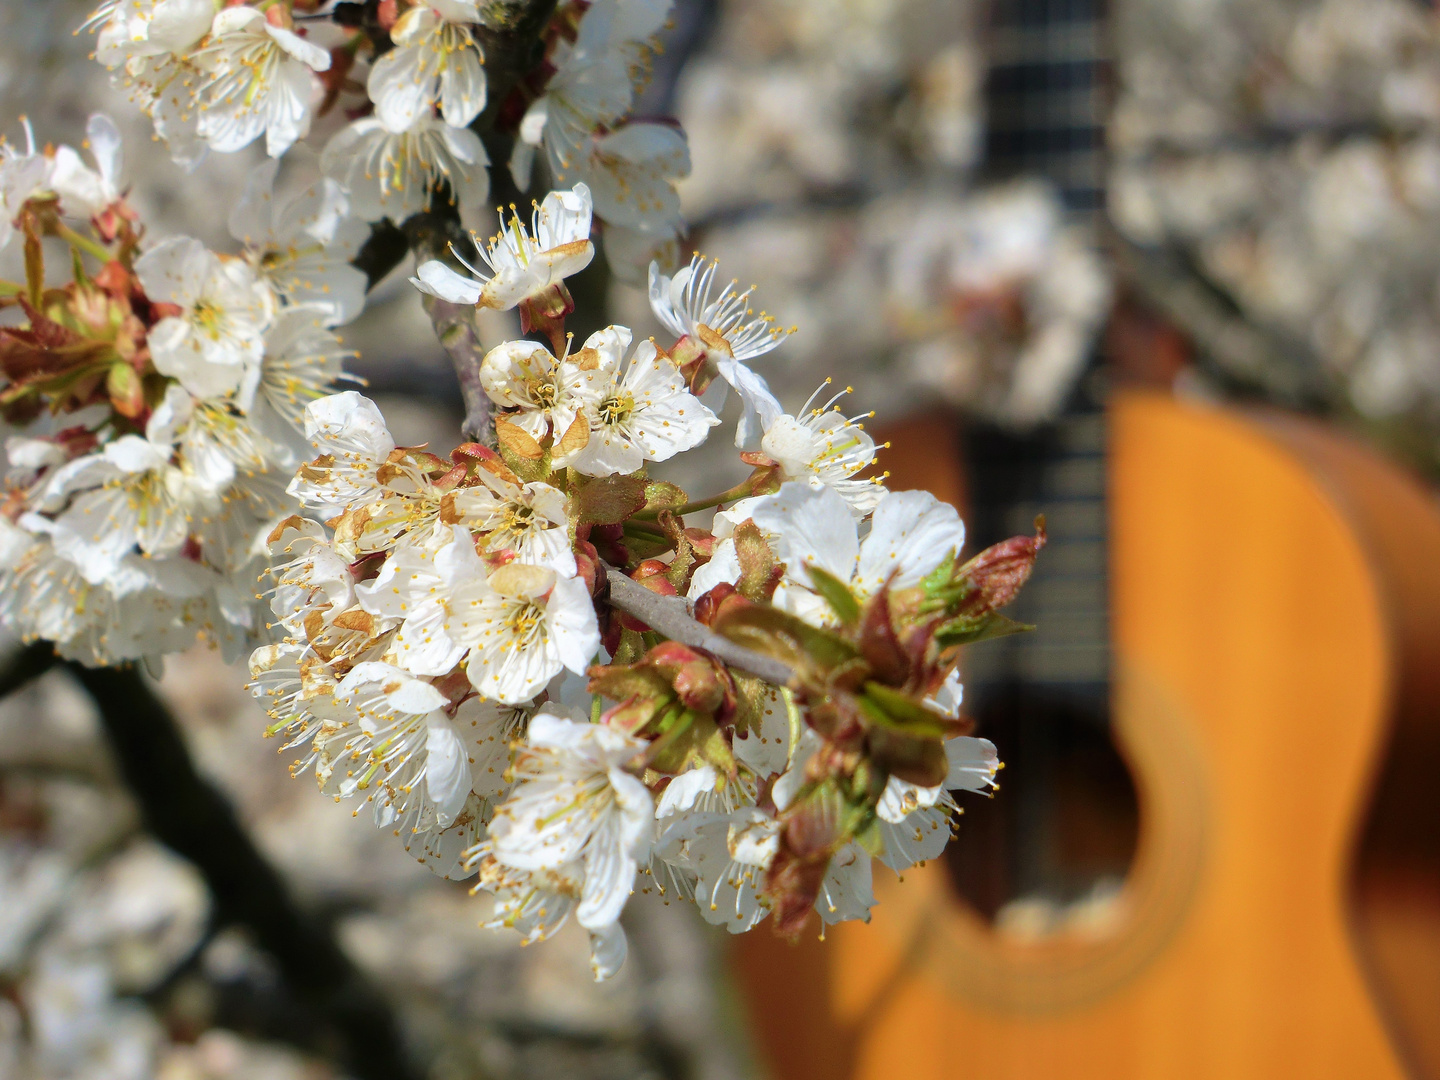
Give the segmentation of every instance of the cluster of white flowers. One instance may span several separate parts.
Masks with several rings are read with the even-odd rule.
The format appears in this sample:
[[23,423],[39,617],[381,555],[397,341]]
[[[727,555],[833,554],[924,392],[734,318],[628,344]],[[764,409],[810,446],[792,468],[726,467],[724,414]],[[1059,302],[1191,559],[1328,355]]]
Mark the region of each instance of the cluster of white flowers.
[[[296,192],[275,192],[272,166],[258,168],[232,222],[247,244],[243,256],[218,255],[191,237],[169,237],[141,253],[119,185],[122,152],[113,124],[97,114],[87,129],[97,166],[90,169],[72,149],[9,151],[0,168],[8,209],[28,218],[28,236],[47,230],[75,244],[76,280],[45,292],[44,308],[27,307],[28,327],[0,330],[0,364],[8,380],[2,396],[8,419],[26,426],[4,443],[10,468],[0,526],[0,618],[14,633],[55,642],[63,654],[96,665],[165,654],[209,637],[233,655],[254,644],[265,623],[252,584],[265,559],[262,537],[285,510],[285,478],[297,461],[296,423],[307,403],[330,392],[348,353],[330,327],[359,312],[364,276],[345,263],[345,197],[327,180]],[[90,219],[97,239],[83,237],[64,222]],[[82,272],[84,252],[108,260],[92,275]]]
[[[218,5],[212,0],[105,0],[86,24],[98,32],[96,55],[147,113],[179,162],[194,165],[207,149],[234,152],[264,136],[267,153],[276,158],[309,134],[320,97],[326,108],[362,87],[351,75],[353,65],[373,51],[358,117],[330,138],[321,155],[326,173],[345,187],[355,213],[365,221],[402,220],[427,208],[433,195],[442,191],[467,219],[482,207],[489,194],[489,156],[472,125],[487,107],[483,14],[479,0],[413,0],[381,7],[377,29],[388,32],[388,46],[378,49],[364,29],[326,24],[313,17],[298,25],[289,3]],[[636,82],[645,76],[651,38],[664,24],[671,0],[597,0],[578,9],[564,4],[546,34],[542,66],[522,80],[506,113],[517,137],[510,168],[521,191],[530,187],[536,150],[543,148],[553,183],[588,183],[606,228],[607,251],[618,269],[635,277],[656,253],[672,254],[682,225],[674,183],[689,173],[685,136],[672,124],[628,120]],[[310,39],[312,30],[335,44],[327,50]]]
[[[848,390],[789,415],[751,364],[790,335],[700,254],[673,274],[681,225],[675,182],[690,171],[687,140],[674,125],[629,117],[670,0],[588,0],[559,6],[539,35],[534,63],[490,102],[485,50],[514,28],[489,24],[478,0],[402,0],[378,5],[304,6],[199,0],[107,0],[92,17],[99,60],[117,73],[182,162],[264,140],[270,159],[293,158],[317,111],[366,92],[318,157],[318,177],[298,186],[275,159],[257,168],[230,222],[246,253],[226,258],[183,236],[140,253],[111,160],[92,175],[72,153],[6,152],[0,178],[6,221],[106,261],[94,278],[79,273],[59,304],[30,281],[29,327],[0,331],[7,416],[73,412],[76,425],[13,440],[0,586],[10,624],[95,663],[166,652],[202,631],[228,644],[251,643],[252,689],[323,793],[357,803],[430,869],[492,895],[489,924],[541,940],[573,915],[590,934],[596,978],[613,975],[626,955],[619,918],[636,883],[695,900],[705,918],[739,933],[767,918],[791,935],[816,911],[823,922],[869,918],[872,859],[898,870],[939,854],[949,838],[957,791],[993,788],[996,752],[959,720],[958,644],[1009,629],[1000,615],[1044,540],[1018,538],[960,565],[965,532],[955,511],[920,492],[886,492],[871,437],[836,405]],[[525,224],[513,206],[474,260],[422,262],[412,283],[445,304],[519,311],[524,339],[497,343],[467,371],[490,401],[490,428],[446,457],[395,442],[375,404],[355,392],[328,393],[344,354],[331,330],[361,309],[367,279],[352,264],[370,223],[453,209],[469,222],[488,195],[490,161],[477,129],[512,137],[511,177],[528,190],[538,163],[555,186]],[[564,323],[574,304],[565,282],[593,260],[595,226],[620,277],[647,285],[653,315],[677,338],[668,348],[612,324],[576,346]],[[731,389],[741,400],[735,443],[752,475],[733,489],[698,501],[646,471],[705,442]],[[712,645],[724,637],[742,656],[664,639],[637,593],[669,602]],[[245,581],[260,569],[275,621],[262,627]],[[58,223],[83,204],[98,242]],[[687,525],[683,516],[718,507],[710,530]],[[311,453],[290,447],[289,429],[301,428]]]
[[[692,898],[706,918],[738,932],[755,926],[770,910],[763,882],[780,845],[783,814],[802,789],[820,741],[787,691],[764,686],[750,724],[727,729],[719,758],[690,754],[679,769],[656,760],[664,741],[601,717],[602,705],[578,677],[609,663],[627,633],[604,593],[616,536],[632,546],[631,565],[657,526],[628,519],[651,501],[644,469],[699,445],[720,420],[697,396],[716,377],[739,393],[745,406],[737,440],[756,469],[751,498],[730,495],[686,582],[692,600],[742,579],[737,530],[751,522],[785,566],[774,590],[774,606],[823,628],[835,625],[808,573],[818,564],[865,602],[882,590],[912,587],[960,550],[965,532],[955,512],[922,492],[886,493],[879,480],[855,478],[874,462],[875,444],[859,425],[828,404],[788,416],[748,362],[787,336],[747,309],[748,292],[712,288],[715,265],[698,258],[672,279],[651,266],[654,314],[680,338],[669,350],[613,325],[559,356],[533,340],[503,342],[486,353],[478,375],[497,412],[500,452],[467,443],[447,459],[395,443],[373,403],[353,391],[318,400],[305,411],[306,434],[316,455],[288,488],[312,517],[290,517],[270,536],[274,610],[287,637],[253,653],[252,686],[299,757],[291,771],[313,770],[324,793],[371,803],[376,824],[394,831],[411,853],[443,876],[470,878],[495,900],[487,925],[513,928],[528,941],[548,937],[572,914],[590,934],[596,978],[609,977],[625,958],[625,939],[617,921],[637,881]],[[944,782],[925,787],[891,777],[879,802],[873,851],[849,840],[833,855],[814,906],[824,921],[869,917],[871,855],[899,870],[937,854],[949,839],[954,790],[985,791],[998,767],[993,745],[959,735],[947,741]],[[436,261],[419,267],[416,286],[453,302],[505,307],[532,300],[589,261],[590,192],[583,186],[551,194],[537,210],[532,232],[515,219],[505,237],[480,251],[491,272],[467,277]],[[961,684],[952,676],[936,694],[936,716],[957,717]]]

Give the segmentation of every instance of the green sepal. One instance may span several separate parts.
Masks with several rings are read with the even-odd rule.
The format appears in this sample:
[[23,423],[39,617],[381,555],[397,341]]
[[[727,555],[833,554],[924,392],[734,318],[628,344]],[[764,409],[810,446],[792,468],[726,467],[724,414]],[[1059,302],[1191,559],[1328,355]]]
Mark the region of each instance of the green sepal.
[[988,611],[978,615],[962,615],[943,624],[935,631],[934,640],[941,649],[1032,631],[1036,626],[1017,622],[996,611]]
[[859,602],[845,583],[827,571],[815,565],[806,567],[815,589],[845,626],[852,627],[858,623],[861,611]]

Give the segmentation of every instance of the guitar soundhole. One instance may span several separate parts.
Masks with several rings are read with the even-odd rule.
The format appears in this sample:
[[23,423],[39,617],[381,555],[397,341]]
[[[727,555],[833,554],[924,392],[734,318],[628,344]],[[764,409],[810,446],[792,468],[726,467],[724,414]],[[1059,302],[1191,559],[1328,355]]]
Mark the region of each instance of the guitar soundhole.
[[1139,811],[1133,780],[1109,735],[1108,704],[1101,694],[1075,693],[1073,689],[1011,684],[987,687],[966,705],[983,735],[995,743],[1006,766],[1000,775],[1002,794],[992,799],[965,797],[957,840],[945,850],[945,866],[957,892],[1000,932],[1024,940],[1077,931],[1103,931],[1117,913],[1119,891],[1135,856],[1139,834]]

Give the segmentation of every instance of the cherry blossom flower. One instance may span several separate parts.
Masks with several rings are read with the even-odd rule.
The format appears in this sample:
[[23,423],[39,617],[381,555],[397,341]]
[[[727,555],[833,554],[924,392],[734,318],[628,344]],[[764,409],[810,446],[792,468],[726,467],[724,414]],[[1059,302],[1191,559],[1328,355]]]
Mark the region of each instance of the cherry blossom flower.
[[877,504],[868,534],[861,541],[851,508],[834,488],[789,482],[775,495],[763,497],[752,509],[752,519],[773,541],[777,556],[786,566],[785,576],[775,596],[775,603],[818,625],[830,625],[835,617],[825,602],[813,591],[805,569],[813,564],[847,584],[862,601],[887,584],[896,590],[912,586],[950,555],[964,548],[965,529],[956,511],[925,491],[887,492]]
[[474,275],[473,279],[459,274],[435,259],[421,265],[412,281],[421,291],[453,303],[476,304],[505,311],[541,294],[588,266],[594,251],[590,238],[592,209],[589,188],[580,183],[571,191],[553,191],[535,208],[529,231],[514,213],[507,229],[502,214],[501,231],[486,244],[476,239],[476,247],[490,274],[461,259],[463,265]]
[[[593,933],[604,933],[615,925],[631,891],[640,862],[648,856],[653,837],[653,801],[644,784],[624,767],[644,749],[644,743],[600,725],[576,723],[543,711],[531,720],[527,743],[513,766],[516,784],[491,821],[488,854],[505,869],[530,874],[564,875],[555,893],[576,901],[576,920]],[[525,907],[512,895],[510,921]],[[597,976],[616,964],[597,964]],[[481,888],[490,887],[482,873]],[[501,874],[495,884],[507,884]]]
[[305,507],[325,519],[334,517],[353,507],[377,501],[383,494],[376,474],[396,446],[379,411],[373,403],[353,390],[320,398],[306,407],[304,415],[304,435],[320,456],[315,461],[301,469],[286,490]]
[[466,128],[485,107],[487,84],[483,66],[484,54],[469,27],[478,21],[478,0],[428,0],[405,11],[389,32],[395,47],[378,59],[372,67],[367,88],[379,118],[390,131],[406,131],[420,116],[428,116],[438,100],[445,123],[457,128]]
[[448,828],[462,812],[472,790],[468,748],[462,732],[474,729],[462,719],[458,710],[452,715],[447,697],[430,682],[412,677],[390,665],[374,661],[357,664],[339,684],[334,694],[354,707],[358,730],[346,745],[345,775],[336,788],[341,796],[361,795],[373,803],[376,825],[413,833]]
[[353,319],[363,308],[368,279],[350,262],[370,233],[365,223],[350,215],[349,201],[338,181],[322,176],[301,187],[288,182],[276,187],[282,163],[273,158],[253,168],[247,176],[244,194],[229,215],[229,233],[246,246],[246,258],[257,271],[287,303],[308,305],[324,311],[326,326],[340,325]]
[[344,376],[343,365],[355,356],[326,325],[334,315],[331,309],[306,305],[293,305],[280,309],[264,336],[264,352],[259,365],[251,370],[238,396],[254,427],[276,439],[280,438],[281,426],[268,423],[267,413],[273,413],[288,430],[304,431],[306,409],[310,404],[332,393],[334,384]]
[[814,486],[827,486],[838,492],[846,500],[857,520],[868,516],[885,494],[881,477],[857,480],[854,475],[870,466],[875,460],[876,445],[859,422],[860,418],[848,418],[834,405],[838,398],[851,391],[847,388],[822,406],[811,409],[814,394],[796,416],[780,415],[767,423],[760,444],[761,450],[780,465],[784,479],[804,481]]
[[662,461],[702,443],[720,419],[688,391],[674,363],[660,353],[652,339],[638,343],[625,370],[615,358],[623,355],[631,342],[630,330],[615,325],[592,336],[585,348],[595,348],[604,358],[592,369],[583,371],[577,392],[582,401],[589,430],[589,441],[570,464],[587,475],[600,476],[634,472],[646,461]]
[[149,343],[156,370],[175,378],[196,396],[211,397],[237,390],[264,354],[264,332],[274,313],[274,294],[244,261],[217,256],[197,240],[177,236],[162,242],[136,260],[135,271],[151,300],[178,305],[180,313],[161,320],[150,332]]
[[219,152],[237,151],[265,134],[267,154],[277,158],[308,133],[311,121],[311,99],[317,84],[315,74],[330,68],[330,54],[251,6],[229,6],[216,13],[207,42],[193,56],[205,79],[200,91],[199,135]]
[[175,161],[193,168],[207,150],[198,130],[200,113],[196,99],[204,78],[189,58],[192,49],[209,33],[217,11],[212,0],[108,0],[91,15],[84,27],[98,30],[96,58],[114,73],[115,82],[129,91],[132,99],[151,117],[158,135],[165,140]]
[[506,703],[527,702],[563,669],[583,674],[599,647],[599,630],[588,590],[579,578],[560,576],[551,568],[512,562],[486,577],[476,575],[458,583],[446,602],[445,634],[454,642],[470,650],[464,664],[471,683],[482,696]]
[[[538,441],[550,433],[560,442],[586,404],[580,390],[583,380],[579,358],[563,357],[558,359],[546,348],[532,341],[520,340],[504,343],[489,351],[483,359],[480,370],[481,385],[492,401],[504,408],[516,410],[505,414],[505,420],[521,428]],[[562,455],[558,463],[567,464],[570,456]]]
[[575,573],[575,561],[570,541],[565,493],[543,482],[513,483],[483,469],[478,474],[479,484],[456,492],[454,496],[455,511],[477,535],[484,550],[496,552],[513,551],[520,562],[549,566],[565,576]]
[[399,132],[390,131],[378,117],[368,117],[356,121],[336,134],[325,147],[321,159],[323,171],[346,187],[353,213],[364,221],[376,221],[386,217],[399,222],[427,207],[433,190],[443,182],[464,213],[472,212],[485,202],[489,192],[488,157],[478,136],[467,128],[454,127],[432,116],[420,115],[411,127]]
[[[748,367],[748,362],[771,351],[795,330],[776,327],[773,318],[763,311],[756,317],[748,305],[753,288],[738,291],[738,280],[733,279],[715,295],[714,290],[717,262],[695,253],[690,264],[671,277],[662,273],[658,263],[650,263],[648,289],[650,306],[658,321],[697,351],[740,396],[744,411],[736,436],[736,446],[752,447],[785,412],[762,378]],[[723,395],[716,406],[723,405]]]

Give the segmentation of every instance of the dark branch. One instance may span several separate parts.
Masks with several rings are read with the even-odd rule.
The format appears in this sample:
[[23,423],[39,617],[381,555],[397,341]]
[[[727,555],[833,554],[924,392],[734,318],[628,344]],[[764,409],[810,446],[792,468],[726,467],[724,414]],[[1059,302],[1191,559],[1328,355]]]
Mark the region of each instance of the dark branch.
[[12,653],[0,663],[0,698],[6,697],[47,672],[59,662],[52,644],[47,641],[36,641]]
[[66,666],[95,701],[122,776],[139,805],[145,823],[155,837],[195,865],[205,879],[215,903],[217,921],[249,928],[257,944],[274,958],[288,984],[320,1021],[316,1049],[331,1051],[352,1074],[365,1080],[395,1080],[415,1075],[404,1053],[402,1038],[388,1004],[340,948],[327,928],[300,910],[280,876],[252,842],[225,796],[197,771],[173,716],[134,669],[88,668],[70,662]]
[[777,686],[794,686],[796,673],[785,663],[750,649],[734,644],[694,619],[685,601],[678,597],[663,596],[648,589],[627,576],[620,569],[606,565],[610,604],[641,621],[666,638],[708,652],[728,665],[749,673]]

